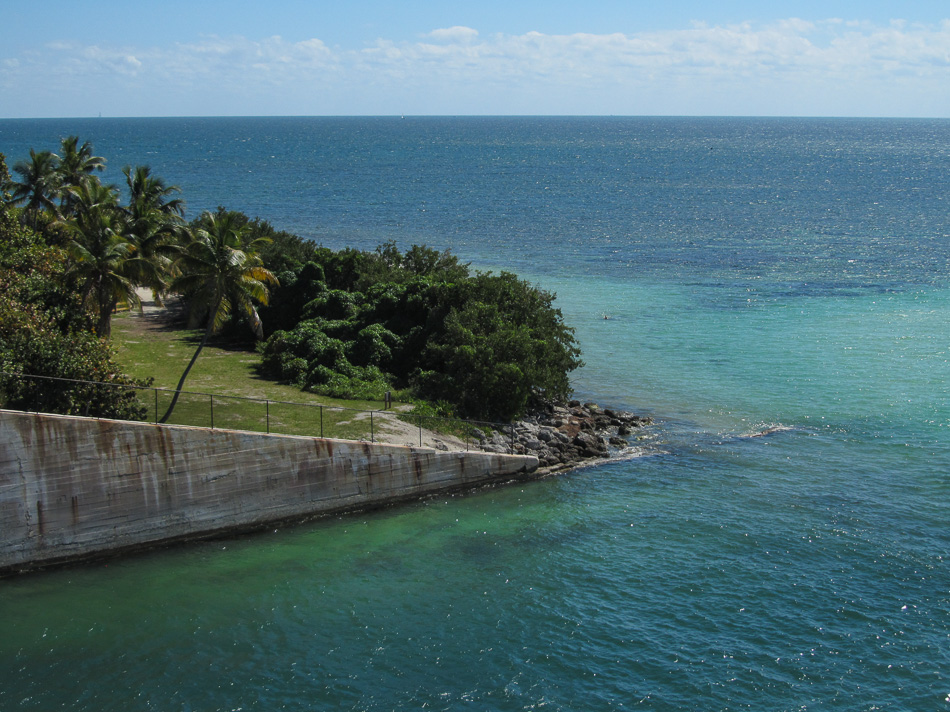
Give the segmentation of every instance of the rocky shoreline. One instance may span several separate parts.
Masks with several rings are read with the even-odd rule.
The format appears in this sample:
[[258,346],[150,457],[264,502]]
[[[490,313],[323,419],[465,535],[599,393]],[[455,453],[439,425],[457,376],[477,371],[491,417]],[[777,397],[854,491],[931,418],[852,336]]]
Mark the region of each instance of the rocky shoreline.
[[480,433],[480,446],[483,451],[535,455],[539,461],[539,471],[542,475],[555,473],[597,460],[609,459],[631,446],[629,438],[635,431],[653,423],[651,418],[612,409],[601,409],[598,405],[574,400],[564,405],[547,404],[537,412],[515,423],[511,432],[506,435],[496,431],[490,436]]

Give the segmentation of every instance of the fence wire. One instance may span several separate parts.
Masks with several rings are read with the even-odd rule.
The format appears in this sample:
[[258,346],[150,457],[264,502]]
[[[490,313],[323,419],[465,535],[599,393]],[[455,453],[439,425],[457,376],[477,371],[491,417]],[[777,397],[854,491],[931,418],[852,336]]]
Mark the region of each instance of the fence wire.
[[[514,425],[415,414],[408,410],[391,409],[371,410],[185,391],[181,391],[174,410],[164,424],[185,426],[361,441],[452,450],[472,450],[513,453]],[[28,412],[159,423],[171,404],[176,391],[169,389],[0,372],[0,408]]]

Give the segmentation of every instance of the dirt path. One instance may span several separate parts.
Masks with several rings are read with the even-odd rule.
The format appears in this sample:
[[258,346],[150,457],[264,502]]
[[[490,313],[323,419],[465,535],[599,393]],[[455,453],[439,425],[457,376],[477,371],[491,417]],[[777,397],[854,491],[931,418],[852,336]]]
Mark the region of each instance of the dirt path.
[[[444,434],[414,425],[398,418],[397,413],[391,412],[374,411],[372,415],[375,441],[414,447],[422,446],[440,450],[448,450],[452,451],[465,450],[472,446],[471,442],[467,444],[459,438],[452,435]],[[354,416],[353,420],[358,421],[370,420],[370,412],[360,412]],[[408,411],[410,406],[399,406],[397,410]]]

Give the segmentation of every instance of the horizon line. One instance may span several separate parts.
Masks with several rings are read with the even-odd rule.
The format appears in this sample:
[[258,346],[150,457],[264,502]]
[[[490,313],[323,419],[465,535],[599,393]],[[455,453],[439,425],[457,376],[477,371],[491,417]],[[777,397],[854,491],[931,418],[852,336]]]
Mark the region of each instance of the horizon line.
[[137,119],[330,119],[353,118],[396,118],[400,119],[443,118],[522,118],[541,119],[545,118],[564,119],[663,119],[820,119],[824,120],[839,119],[896,120],[950,120],[950,116],[926,115],[852,115],[840,114],[816,115],[752,114],[450,114],[435,114],[367,113],[363,114],[230,114],[221,115],[199,114],[161,115],[115,115],[55,116],[16,116],[0,117],[0,121],[34,121],[120,119],[124,120]]

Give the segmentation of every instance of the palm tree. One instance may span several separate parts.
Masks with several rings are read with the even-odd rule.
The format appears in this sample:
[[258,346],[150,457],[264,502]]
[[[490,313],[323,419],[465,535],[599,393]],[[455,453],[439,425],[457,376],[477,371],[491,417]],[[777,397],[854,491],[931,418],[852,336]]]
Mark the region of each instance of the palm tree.
[[66,247],[71,262],[66,272],[79,281],[82,300],[97,316],[96,332],[99,337],[110,337],[112,314],[119,301],[124,300],[132,307],[141,305],[136,290],[137,284],[157,280],[156,269],[151,262],[141,257],[134,242],[128,234],[128,222],[118,203],[116,188],[102,185],[95,177],[87,177],[80,185],[69,188],[76,211],[74,215],[61,223],[70,237]]
[[131,212],[137,210],[141,211],[155,209],[166,215],[176,215],[180,217],[184,215],[184,200],[170,197],[181,192],[179,187],[174,185],[168,186],[162,178],[152,175],[150,167],[146,166],[137,166],[133,169],[127,165],[123,170],[129,190],[130,198],[129,203]]
[[43,210],[55,211],[56,207],[55,201],[59,194],[60,186],[60,176],[58,170],[59,161],[57,156],[49,151],[37,152],[30,148],[30,160],[20,160],[14,166],[14,170],[23,180],[12,183],[13,191],[10,198],[14,204],[26,202],[26,215],[31,216],[31,227],[35,228],[39,212]]
[[[170,197],[181,191],[177,186],[168,186],[160,177],[152,176],[149,166],[137,166],[134,170],[127,165],[123,170],[129,190],[129,204],[126,210],[129,223],[128,232],[133,239],[142,258],[152,261],[156,269],[155,276],[160,277],[171,272],[173,258],[180,253],[180,243],[189,237],[183,218],[185,204],[181,199]],[[144,285],[151,288],[156,299],[160,303],[161,294],[167,286],[162,279]]]
[[258,339],[263,337],[262,324],[254,303],[267,304],[269,296],[268,284],[277,284],[277,278],[263,266],[258,250],[270,239],[262,238],[245,242],[248,225],[240,220],[239,214],[231,212],[220,212],[203,214],[191,241],[175,263],[179,274],[172,283],[171,289],[184,295],[190,303],[190,324],[204,323],[204,333],[196,351],[181,377],[170,405],[160,422],[165,424],[171,415],[189,373],[211,335],[221,328],[232,313],[239,313],[245,316]]
[[80,146],[78,136],[69,136],[61,141],[61,154],[58,158],[58,169],[62,201],[61,208],[64,215],[68,216],[73,213],[75,206],[75,198],[69,189],[80,186],[86,177],[97,171],[103,171],[106,163],[104,158],[92,155],[92,147],[89,142],[85,142]]

